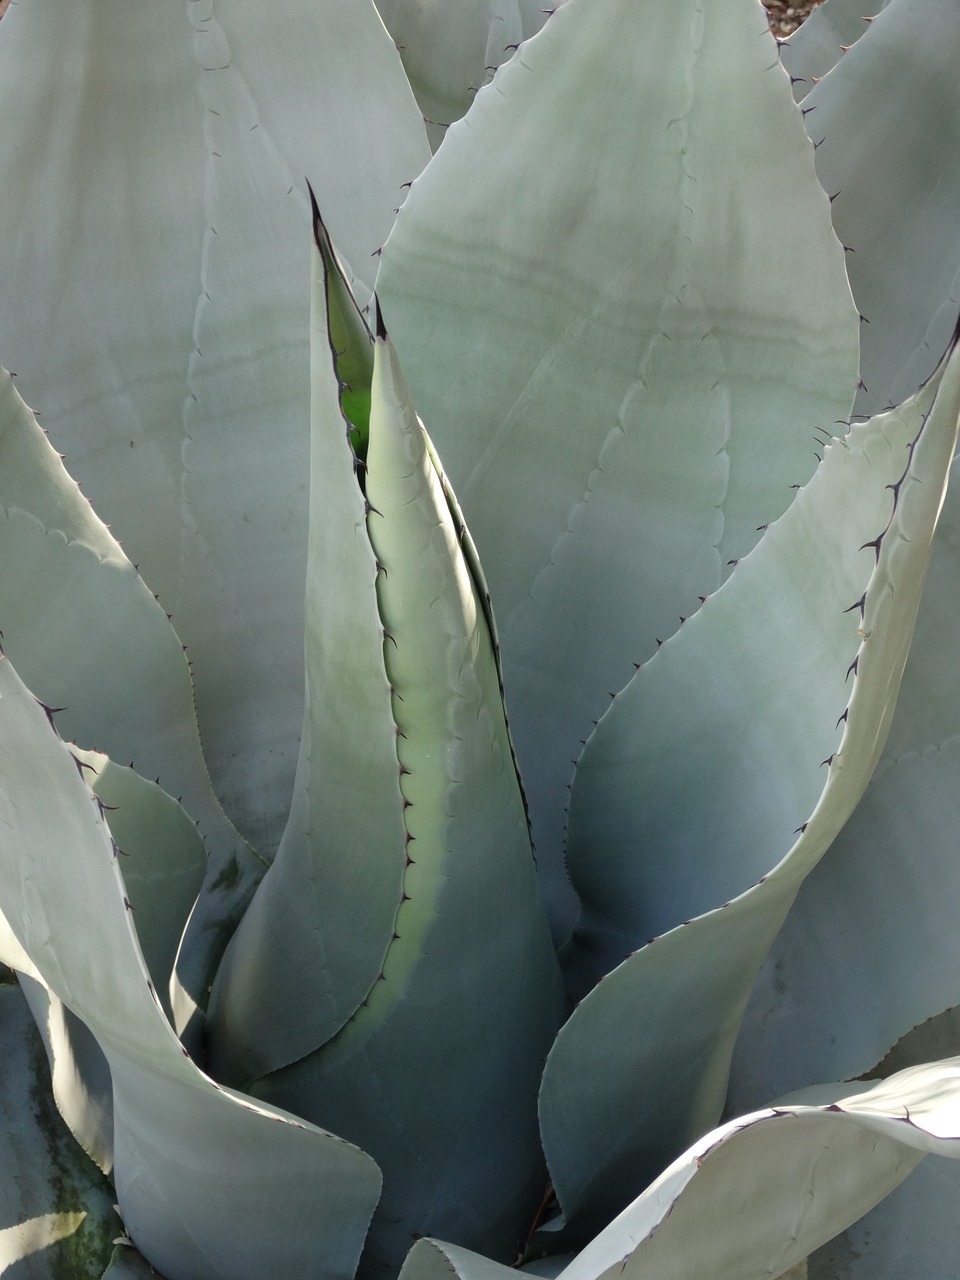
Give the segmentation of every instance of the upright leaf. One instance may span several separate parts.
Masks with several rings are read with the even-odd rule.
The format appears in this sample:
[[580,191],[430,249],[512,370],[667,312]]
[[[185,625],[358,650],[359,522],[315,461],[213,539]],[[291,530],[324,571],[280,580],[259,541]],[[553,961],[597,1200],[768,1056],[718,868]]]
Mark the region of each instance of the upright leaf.
[[212,791],[197,727],[189,668],[180,641],[156,599],[76,486],[6,373],[0,373],[0,624],[5,650],[43,701],[61,709],[63,733],[122,761],[133,760],[146,776],[156,777],[200,825],[209,857],[208,891],[196,915],[195,946],[182,965],[177,1021],[181,1028],[205,1001],[213,961],[217,959],[264,866],[227,821]]
[[[956,779],[960,760],[960,693],[950,677],[960,616],[956,585],[960,571],[960,464],[954,463],[890,737],[865,796],[826,857],[806,881],[756,983],[733,1061],[730,1106],[745,1111],[817,1078],[857,1076],[874,1065],[906,1031],[956,1003],[960,984],[960,939],[954,926],[953,902],[958,891],[957,834],[960,816]],[[883,999],[864,998],[865,991],[891,993]]]
[[513,53],[519,43],[541,29],[547,12],[533,0],[450,0],[441,7],[427,0],[377,0],[377,7],[398,48],[409,79],[425,118],[433,150],[441,143],[449,126],[466,114],[477,91]]
[[960,15],[951,0],[891,0],[839,62],[804,99],[805,123],[816,145],[817,176],[833,198],[831,210],[837,234],[847,249],[847,266],[855,300],[867,323],[862,324],[861,387],[854,411],[867,416],[904,401],[929,376],[948,340],[960,306],[960,234],[956,212],[960,199],[960,89],[955,71],[960,52]]
[[813,434],[847,417],[856,380],[857,324],[826,200],[814,177],[813,157],[762,10],[753,0],[734,0],[720,9],[690,0],[568,0],[481,92],[411,191],[382,254],[378,291],[413,389],[472,527],[498,609],[508,704],[531,809],[539,865],[561,930],[572,905],[561,869],[564,791],[581,739],[635,669],[755,543],[757,526],[778,516],[815,465]]
[[791,35],[780,43],[781,59],[791,78],[797,100],[801,101],[824,75],[834,67],[844,54],[866,31],[868,25],[890,0],[823,0]]
[[[212,1001],[212,1062],[225,1077],[244,1083],[304,1057],[335,1034],[370,993],[382,970],[401,901],[407,853],[395,717],[384,656],[384,628],[377,597],[378,562],[366,526],[367,501],[358,479],[358,459],[349,433],[368,430],[372,344],[321,223],[316,220],[317,248],[313,258],[311,512],[306,599],[306,701],[297,776],[289,820],[276,860],[245,917],[219,971]],[[356,423],[347,419],[340,403],[350,396]]]
[[588,994],[562,1030],[548,1060],[540,1099],[545,1151],[566,1218],[596,1224],[721,1115],[734,1037],[758,968],[799,887],[853,811],[871,776],[888,732],[956,438],[960,405],[960,354],[953,354],[919,395],[898,410],[859,425],[829,446],[816,475],[723,588],[642,668],[599,723],[578,764],[571,805],[569,864],[585,906],[567,961],[581,992],[628,952],[635,952]]
[[329,220],[363,293],[404,188],[430,157],[421,119],[394,48],[370,0],[226,0],[131,6],[123,0],[79,0],[65,8],[23,3],[6,14],[0,46],[0,81],[4,120],[0,149],[5,196],[4,287],[0,315],[0,350],[87,494],[174,618],[193,662],[206,753],[219,795],[246,837],[272,857],[287,817],[302,713],[303,661],[301,640],[307,516],[308,422],[307,178],[321,189]]
[[[366,1244],[364,1275],[396,1272],[415,1234],[443,1233],[507,1262],[516,1256],[543,1193],[543,1166],[537,1139],[536,1094],[542,1063],[563,1014],[560,977],[534,873],[526,817],[504,717],[497,662],[484,599],[461,544],[463,533],[410,398],[395,352],[381,328],[376,345],[369,438],[365,462],[366,534],[376,565],[376,680],[388,679],[383,713],[390,716],[395,814],[402,825],[402,876],[379,978],[345,1026],[315,1053],[256,1082],[251,1091],[342,1134],[374,1154],[384,1173],[384,1193]],[[346,766],[363,775],[365,740],[353,734],[339,746]],[[268,889],[279,859],[260,892]]]

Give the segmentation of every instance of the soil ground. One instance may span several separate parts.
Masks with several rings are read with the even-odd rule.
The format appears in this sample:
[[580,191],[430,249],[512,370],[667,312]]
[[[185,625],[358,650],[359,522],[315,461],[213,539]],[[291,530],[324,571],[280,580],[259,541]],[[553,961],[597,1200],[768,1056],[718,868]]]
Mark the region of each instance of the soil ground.
[[761,0],[769,12],[771,29],[776,37],[784,37],[790,34],[809,14],[818,4],[820,0]]
[[[776,36],[782,37],[791,33],[817,4],[820,0],[795,0],[794,4],[786,0],[762,0],[770,14],[771,29]],[[0,0],[0,18],[9,4],[10,0]]]

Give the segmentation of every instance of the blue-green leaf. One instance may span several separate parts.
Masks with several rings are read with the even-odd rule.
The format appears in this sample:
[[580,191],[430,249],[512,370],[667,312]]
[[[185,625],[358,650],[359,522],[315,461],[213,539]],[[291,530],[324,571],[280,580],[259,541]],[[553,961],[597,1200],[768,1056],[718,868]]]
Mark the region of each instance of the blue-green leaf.
[[581,991],[629,952],[635,952],[587,995],[559,1035],[545,1070],[541,1104],[545,1148],[562,1208],[593,1223],[621,1207],[632,1179],[634,1190],[720,1116],[734,1038],[757,970],[802,881],[829,846],[861,797],[876,764],[890,724],[956,438],[960,403],[960,355],[954,354],[919,395],[902,408],[853,427],[843,440],[831,443],[815,476],[722,589],[642,668],[599,723],[578,764],[571,804],[569,862],[586,906],[567,959]]
[[884,8],[890,0],[822,0],[797,29],[780,44],[781,59],[792,80],[797,101],[802,101],[820,79],[838,63],[844,54],[866,31],[874,16]]
[[179,639],[156,599],[76,486],[6,373],[0,373],[0,623],[5,651],[41,700],[62,709],[60,723],[65,734],[122,762],[132,760],[146,777],[156,777],[200,825],[209,857],[208,890],[195,918],[196,945],[182,961],[177,1020],[181,1029],[205,1000],[212,966],[265,867],[224,816],[210,784],[197,727],[189,667]]
[[320,221],[313,261],[311,515],[306,596],[306,702],[297,775],[290,815],[277,857],[247,913],[220,967],[211,1003],[213,1064],[226,1078],[242,1084],[305,1056],[336,1034],[378,982],[403,894],[406,843],[396,725],[384,655],[384,626],[377,599],[378,562],[366,526],[367,502],[358,478],[358,462],[340,400],[348,376],[353,397],[369,401],[373,356],[370,336],[361,320]]
[[[824,859],[806,881],[755,985],[733,1062],[730,1106],[737,1111],[749,1110],[812,1079],[855,1077],[875,1065],[895,1041],[917,1024],[955,1004],[960,986],[960,948],[952,905],[958,891],[957,832],[960,827],[960,799],[956,784],[960,759],[960,689],[943,673],[952,671],[955,638],[960,632],[960,606],[956,586],[960,572],[960,464],[954,462],[891,732],[867,793]],[[867,990],[889,993],[884,999],[863,999]]]
[[428,134],[434,149],[442,142],[449,126],[466,114],[479,88],[488,82],[498,67],[512,55],[518,44],[541,28],[548,12],[534,0],[450,0],[439,6],[429,0],[377,0],[377,7],[398,48],[410,82],[426,121]]
[[7,125],[0,138],[6,225],[0,351],[87,494],[174,619],[194,666],[197,703],[210,771],[225,808],[249,840],[272,857],[286,821],[302,715],[302,623],[307,521],[308,423],[308,179],[319,188],[333,233],[366,302],[377,258],[407,183],[430,157],[421,117],[396,52],[371,0],[205,0],[131,6],[124,0],[78,0],[60,12],[43,3],[16,5],[7,13],[0,42],[0,100]]
[[[515,1257],[543,1194],[543,1167],[537,1139],[536,1092],[543,1061],[563,1013],[560,978],[533,866],[524,807],[503,712],[498,668],[484,598],[460,544],[462,532],[413,406],[393,347],[382,331],[376,345],[369,441],[365,464],[366,532],[376,558],[377,635],[392,731],[394,805],[402,826],[402,882],[379,978],[343,1030],[314,1054],[257,1082],[253,1092],[358,1142],[375,1157],[384,1171],[384,1193],[366,1244],[367,1273],[399,1268],[413,1235],[446,1234],[506,1262]],[[353,736],[352,769],[362,773],[364,742]]]
[[90,1027],[109,1063],[114,1089],[115,1187],[127,1233],[160,1271],[197,1280],[261,1280],[264,1275],[348,1277],[353,1271],[379,1191],[380,1175],[372,1160],[348,1144],[290,1116],[216,1085],[197,1068],[176,1038],[161,1009],[140,952],[134,918],[119,868],[120,856],[70,750],[51,729],[44,712],[17,677],[8,659],[0,660],[0,872],[0,894],[7,921],[50,989]]
[[960,306],[960,229],[955,212],[960,204],[960,88],[955,71],[960,54],[960,22],[953,0],[891,0],[839,62],[804,99],[805,124],[816,145],[817,176],[833,198],[831,209],[835,230],[847,250],[847,267],[856,304],[865,318],[861,333],[861,386],[854,412],[873,414],[908,398],[933,370],[952,332]]
[[848,416],[856,381],[858,323],[808,141],[762,10],[753,0],[732,0],[720,9],[690,0],[568,0],[478,95],[469,115],[454,127],[403,205],[382,256],[377,289],[420,410],[429,426],[473,531],[498,612],[508,707],[531,809],[538,861],[561,933],[572,901],[562,870],[563,815],[572,762],[595,720],[635,669],[756,542],[756,527],[779,516],[815,466],[813,434]]

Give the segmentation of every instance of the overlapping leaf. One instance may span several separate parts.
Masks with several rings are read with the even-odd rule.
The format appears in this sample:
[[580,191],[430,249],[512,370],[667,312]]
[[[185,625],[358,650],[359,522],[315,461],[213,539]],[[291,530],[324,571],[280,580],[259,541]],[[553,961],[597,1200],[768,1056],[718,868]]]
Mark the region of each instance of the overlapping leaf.
[[[810,1091],[810,1096],[734,1120],[698,1140],[558,1274],[565,1280],[612,1280],[620,1275],[642,1280],[687,1280],[707,1274],[722,1280],[741,1280],[745,1276],[783,1276],[897,1186],[929,1151],[960,1156],[960,1060],[952,1059],[908,1069],[864,1092],[863,1085],[833,1085]],[[505,1280],[504,1270],[464,1250],[433,1240],[416,1244],[402,1272],[403,1280]]]
[[[43,712],[5,658],[0,663],[0,815],[6,834],[0,845],[0,888],[9,924],[52,991],[91,1028],[109,1062],[113,1082],[116,1189],[128,1234],[163,1273],[201,1280],[239,1280],[270,1275],[347,1277],[352,1273],[379,1190],[380,1174],[371,1160],[342,1140],[216,1085],[198,1069],[176,1039],[160,1007],[143,962],[119,866],[119,855],[92,793],[81,779],[72,754],[52,730]],[[96,939],[82,926],[96,919]]]
[[536,1093],[542,1062],[562,1015],[559,973],[537,887],[523,802],[503,713],[499,673],[482,584],[474,576],[469,544],[410,399],[394,350],[382,329],[376,344],[364,460],[356,459],[340,409],[327,320],[342,310],[325,296],[342,290],[329,247],[321,236],[316,285],[314,525],[308,607],[307,662],[311,683],[294,814],[280,851],[227,953],[211,1006],[216,1068],[252,1091],[347,1136],[374,1154],[385,1173],[385,1192],[367,1244],[367,1268],[399,1267],[413,1233],[451,1232],[503,1258],[515,1253],[542,1192],[542,1162],[537,1144]]
[[587,995],[561,1032],[547,1064],[541,1098],[545,1151],[565,1215],[595,1224],[622,1206],[625,1188],[636,1189],[721,1115],[732,1046],[755,974],[800,885],[852,812],[867,785],[888,731],[956,437],[960,398],[960,356],[953,355],[917,397],[902,408],[854,427],[843,441],[831,444],[816,475],[727,583],[635,677],[598,725],[578,764],[571,805],[569,864],[586,907],[567,960],[582,989],[635,947],[642,947]]
[[571,759],[609,698],[645,659],[757,540],[756,526],[779,515],[816,464],[811,433],[847,416],[856,379],[857,324],[825,198],[813,181],[813,157],[761,9],[751,0],[716,7],[654,0],[569,0],[478,95],[469,117],[455,126],[404,205],[382,256],[378,289],[420,410],[431,429],[472,528],[498,610],[508,702],[548,894],[561,919],[571,908],[561,869],[562,815]]
[[340,382],[332,351],[343,351],[353,395],[368,402],[372,342],[324,240],[326,256],[315,250],[313,271],[311,517],[306,596],[306,701],[297,778],[287,828],[271,873],[248,910],[218,975],[213,1001],[215,1069],[241,1085],[307,1055],[337,1032],[368,995],[382,970],[403,891],[406,848],[395,722],[383,652],[384,636],[377,600],[377,561],[365,527],[366,501],[357,479],[357,461],[340,404]]
[[246,836],[271,857],[286,821],[302,713],[302,622],[307,517],[308,401],[307,177],[321,189],[327,214],[359,285],[368,295],[375,258],[404,190],[430,157],[421,119],[393,46],[370,0],[287,0],[267,6],[248,0],[131,6],[123,0],[80,0],[61,11],[44,3],[18,5],[5,16],[0,56],[4,128],[0,144],[6,223],[0,359],[12,368],[83,488],[172,615],[193,659],[206,754],[219,796]]
[[838,63],[843,55],[866,31],[868,23],[890,0],[822,0],[793,34],[780,43],[782,63],[793,81],[795,96],[801,101],[820,79]]
[[839,239],[847,248],[847,266],[854,297],[863,316],[861,363],[862,385],[855,408],[858,415],[876,413],[907,398],[933,370],[953,328],[960,305],[960,236],[956,212],[960,199],[960,92],[955,71],[960,51],[960,33],[952,0],[891,0],[803,102],[807,129],[816,144],[817,176],[832,198],[831,213]]
[[428,134],[434,149],[441,143],[449,126],[466,114],[477,91],[522,42],[542,27],[547,11],[534,0],[450,0],[441,7],[427,0],[377,0],[377,7],[400,52],[404,67],[427,123]]
[[[960,737],[960,700],[950,678],[960,619],[956,585],[960,564],[960,495],[956,463],[940,521],[912,646],[888,743],[863,800],[825,859],[806,882],[758,979],[732,1066],[731,1106],[743,1111],[816,1078],[856,1076],[875,1065],[897,1039],[915,1025],[955,1004],[960,986],[960,955],[952,905],[957,889],[957,835],[960,813],[956,783]],[[870,992],[892,993],[881,998],[864,998]]]
[[5,372],[0,379],[0,625],[6,651],[40,699],[62,709],[63,732],[122,761],[133,759],[144,775],[158,778],[200,824],[209,858],[210,891],[205,900],[198,946],[184,965],[177,1021],[185,1025],[196,1005],[204,1002],[210,971],[264,867],[226,819],[212,791],[197,730],[189,668],[181,644],[163,610],[69,475]]

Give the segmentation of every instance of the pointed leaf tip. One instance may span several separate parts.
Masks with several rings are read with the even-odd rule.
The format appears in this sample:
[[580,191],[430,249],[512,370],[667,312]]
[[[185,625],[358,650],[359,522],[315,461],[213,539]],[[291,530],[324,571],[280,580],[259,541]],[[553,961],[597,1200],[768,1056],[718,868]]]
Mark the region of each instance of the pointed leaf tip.
[[384,322],[378,294],[374,293],[374,302],[376,323],[375,324],[375,335],[378,340],[384,342],[388,341],[388,334]]

